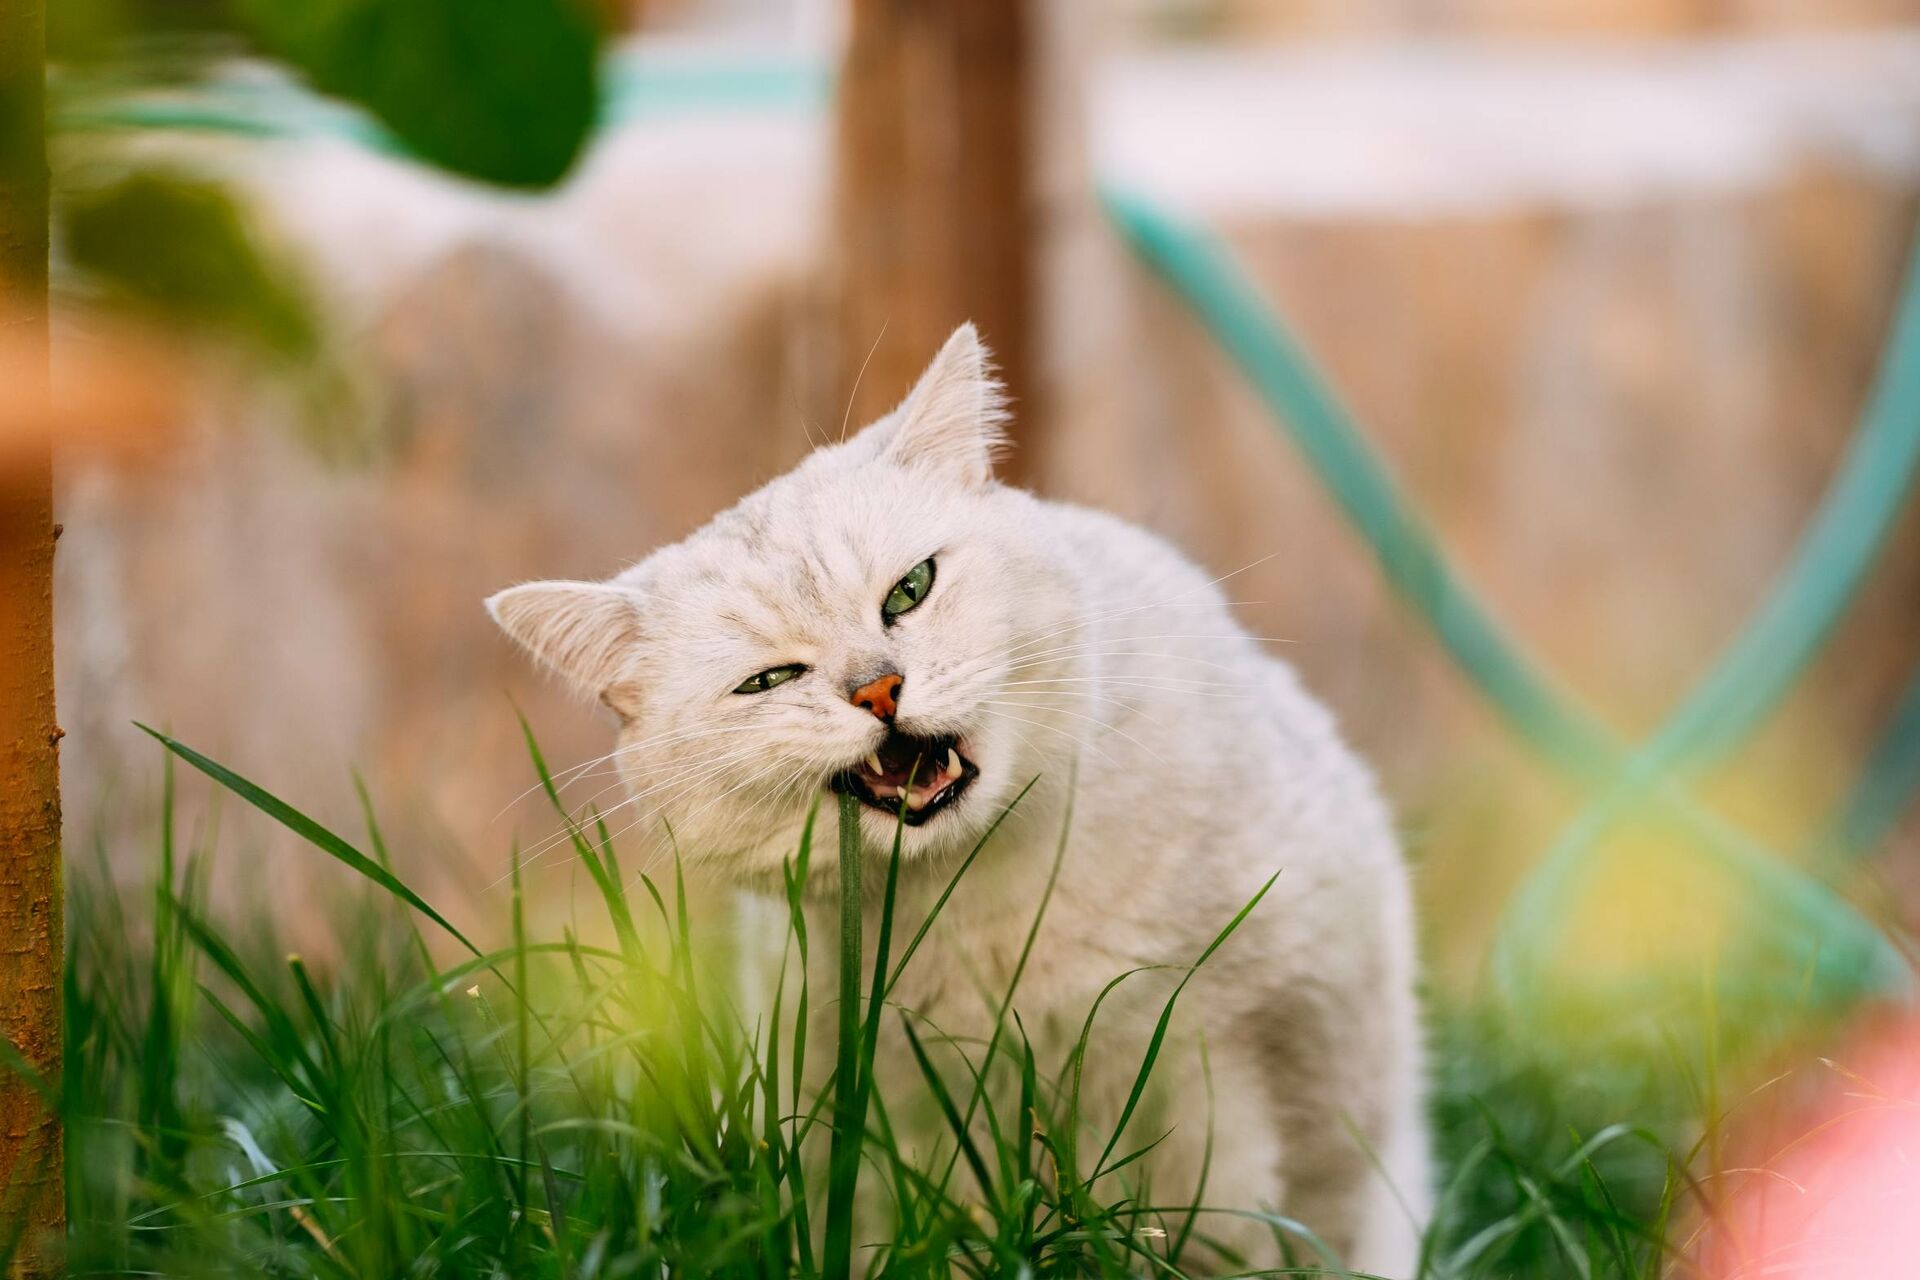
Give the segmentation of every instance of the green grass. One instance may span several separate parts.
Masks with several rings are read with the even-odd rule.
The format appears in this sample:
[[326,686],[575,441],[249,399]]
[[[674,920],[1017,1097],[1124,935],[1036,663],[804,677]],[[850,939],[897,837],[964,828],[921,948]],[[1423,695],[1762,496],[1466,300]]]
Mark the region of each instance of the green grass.
[[[240,939],[205,913],[208,847],[174,848],[172,758],[151,903],[121,899],[98,877],[75,875],[65,1073],[58,1093],[69,1124],[70,1266],[73,1275],[376,1277],[1168,1276],[1202,1274],[1216,1209],[1152,1203],[1152,1134],[1083,1132],[1073,1062],[1039,1062],[1008,990],[996,1034],[984,1044],[958,1045],[885,1000],[929,922],[894,917],[898,846],[876,891],[888,906],[863,969],[859,912],[843,909],[839,938],[810,937],[800,906],[812,867],[828,845],[810,826],[785,872],[791,967],[770,1005],[749,1026],[714,950],[702,942],[677,873],[664,884],[624,869],[603,824],[567,825],[573,852],[594,884],[607,943],[529,935],[516,857],[505,947],[484,951],[397,877],[367,803],[367,835],[358,845],[185,746],[162,738],[169,751],[335,860],[354,893],[339,918],[342,958],[321,973],[278,949],[266,924]],[[1688,1194],[1687,1145],[1701,1139],[1699,1074],[1574,1069],[1525,1050],[1485,1010],[1435,1013],[1442,1194],[1421,1274],[1429,1278],[1663,1275],[1667,1221]],[[919,1072],[912,1096],[886,1093],[871,1068],[886,1019],[897,1019]],[[1299,1274],[1343,1274],[1294,1223],[1271,1219]],[[944,1119],[948,1140],[930,1157],[908,1158],[899,1135],[909,1111]],[[820,1088],[800,1029],[826,1012],[837,1026],[834,1066]],[[808,991],[803,958],[819,945],[842,948],[839,991]],[[838,816],[843,901],[861,893],[847,800]],[[887,1206],[886,1244],[867,1244],[855,1225],[855,1200]],[[1132,1116],[1156,1068],[1159,1032],[1139,1052]],[[534,757],[555,810],[566,813],[535,748]]]

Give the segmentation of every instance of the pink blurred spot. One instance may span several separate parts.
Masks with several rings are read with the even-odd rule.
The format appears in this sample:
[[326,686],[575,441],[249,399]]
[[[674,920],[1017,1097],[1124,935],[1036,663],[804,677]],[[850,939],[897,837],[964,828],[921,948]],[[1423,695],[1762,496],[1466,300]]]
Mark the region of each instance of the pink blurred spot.
[[1817,1089],[1786,1121],[1749,1126],[1762,1132],[1736,1135],[1735,1142],[1763,1155],[1754,1167],[1726,1169],[1708,1185],[1717,1206],[1689,1251],[1698,1273],[1713,1280],[1910,1280],[1920,1277],[1920,1021],[1910,1017],[1880,1022],[1845,1054],[1814,1067]]

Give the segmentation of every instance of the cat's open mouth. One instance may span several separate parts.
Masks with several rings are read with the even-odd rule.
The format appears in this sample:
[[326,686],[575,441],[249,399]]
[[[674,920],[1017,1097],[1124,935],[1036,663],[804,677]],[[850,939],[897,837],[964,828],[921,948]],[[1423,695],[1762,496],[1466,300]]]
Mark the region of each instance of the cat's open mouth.
[[953,803],[980,773],[977,767],[962,751],[959,739],[953,736],[923,737],[894,732],[864,760],[834,776],[831,785],[835,791],[853,795],[862,802],[891,816],[901,814],[903,793],[905,800],[904,822],[910,826],[919,826]]

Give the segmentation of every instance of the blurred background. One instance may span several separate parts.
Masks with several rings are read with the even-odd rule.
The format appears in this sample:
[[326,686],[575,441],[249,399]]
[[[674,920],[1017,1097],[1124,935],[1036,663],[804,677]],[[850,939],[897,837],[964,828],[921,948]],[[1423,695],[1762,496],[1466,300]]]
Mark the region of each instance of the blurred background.
[[[341,89],[315,57],[271,62],[206,6],[89,1],[52,14],[56,388],[87,411],[60,437],[55,641],[70,849],[98,839],[131,879],[146,875],[159,751],[131,722],[151,722],[344,829],[358,823],[348,769],[364,775],[407,878],[450,914],[496,913],[507,852],[551,829],[538,805],[508,803],[533,780],[513,708],[523,709],[556,767],[604,752],[612,730],[538,677],[486,620],[480,599],[518,579],[609,575],[895,401],[953,323],[979,320],[1016,393],[1018,482],[1141,521],[1221,575],[1245,622],[1299,668],[1383,775],[1414,857],[1437,988],[1471,988],[1502,904],[1583,797],[1507,728],[1447,658],[1220,347],[1111,226],[1100,193],[1124,189],[1219,235],[1330,379],[1469,584],[1579,702],[1627,739],[1647,735],[1756,607],[1808,521],[1865,404],[1903,280],[1920,184],[1920,2],[1901,0],[1156,0],[944,6],[859,0],[604,0],[598,127],[550,172],[436,152],[431,126],[396,143],[374,87]],[[1845,800],[1920,661],[1920,511],[1908,509],[1832,641],[1760,732],[1702,779],[1701,794],[1769,848],[1805,848]],[[1670,844],[1616,838],[1636,878],[1609,937],[1689,936],[1713,892]],[[214,869],[216,894],[303,900],[332,870],[253,827]],[[1920,916],[1920,827],[1910,817],[1841,879],[1896,920]],[[569,881],[560,863],[533,872],[535,892]]]

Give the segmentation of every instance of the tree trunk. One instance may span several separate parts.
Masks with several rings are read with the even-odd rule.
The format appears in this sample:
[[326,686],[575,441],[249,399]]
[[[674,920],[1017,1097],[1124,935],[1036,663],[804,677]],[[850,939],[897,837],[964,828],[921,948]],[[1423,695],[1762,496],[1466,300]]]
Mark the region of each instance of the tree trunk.
[[[56,724],[54,719],[51,586],[55,529],[52,518],[51,441],[46,427],[48,198],[44,97],[44,0],[0,0],[0,353],[9,375],[0,393],[16,400],[15,420],[30,425],[0,438],[0,1031],[47,1083],[57,1082],[60,1070],[63,937]],[[11,1271],[20,1278],[56,1275],[65,1213],[62,1134],[58,1116],[25,1080],[0,1069],[0,1240],[20,1240]]]
[[1031,461],[1039,416],[1034,377],[1035,210],[1029,83],[1033,41],[1026,0],[853,0],[851,36],[839,88],[837,138],[838,389],[854,425],[870,420],[895,405],[953,328],[969,318],[978,325],[1014,398],[1016,450],[1004,470],[1016,480]]

